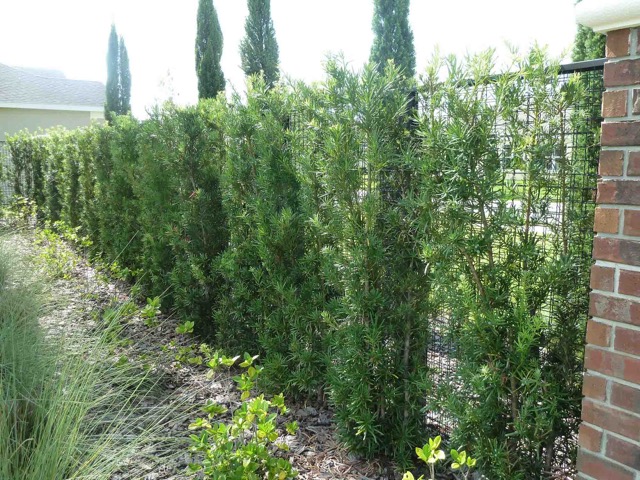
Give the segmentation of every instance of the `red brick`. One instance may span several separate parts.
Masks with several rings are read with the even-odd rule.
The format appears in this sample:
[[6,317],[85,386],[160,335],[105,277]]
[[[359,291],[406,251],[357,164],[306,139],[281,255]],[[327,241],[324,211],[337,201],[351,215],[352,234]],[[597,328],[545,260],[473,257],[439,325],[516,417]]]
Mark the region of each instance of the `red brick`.
[[595,400],[606,401],[606,394],[607,380],[602,377],[592,375],[588,373],[585,373],[583,381],[583,386],[582,391],[583,395]]
[[[610,351],[603,350],[587,344],[585,351],[585,368],[607,375],[622,379],[632,383],[636,383],[640,384],[640,359],[623,355]],[[635,438],[640,438],[640,417],[636,417],[638,424],[632,426],[637,429]],[[583,415],[583,418],[593,424],[607,428],[599,423],[589,420]]]
[[621,30],[612,31],[607,34],[606,45],[606,57],[609,58],[628,56],[630,52],[630,29],[623,29]]
[[590,298],[590,303],[589,314],[596,317],[628,324],[640,326],[640,303],[625,299],[613,297],[603,294],[592,292]]
[[592,454],[582,449],[578,451],[577,462],[577,469],[581,472],[597,480],[634,480],[636,474],[604,458]]
[[615,208],[602,208],[598,207],[595,212],[594,223],[594,232],[614,234],[618,232],[620,210]]
[[627,176],[640,176],[640,152],[629,152],[629,159],[627,169]]
[[640,145],[640,122],[630,121],[626,122],[606,122],[602,124],[601,146],[635,146]]
[[603,150],[600,155],[599,164],[599,175],[606,176],[620,176],[623,174],[624,152],[617,150]]
[[628,265],[640,266],[640,242],[630,240],[613,238],[607,238],[596,236],[594,240],[593,258],[599,260],[611,261]]
[[617,117],[623,117],[627,115],[627,108],[628,90],[622,90],[620,91],[611,91],[603,93],[602,108],[602,116],[606,118]]
[[635,89],[633,90],[632,103],[632,112],[635,116],[636,115],[640,114],[640,89]]
[[[616,327],[614,348],[617,351],[633,355],[640,356],[640,331],[633,330],[621,327]],[[604,336],[606,332],[597,332]],[[596,339],[604,339],[597,336]],[[588,342],[597,345],[595,342]]]
[[588,344],[604,347],[610,346],[611,340],[611,333],[612,329],[609,325],[593,320],[589,320],[587,325],[587,329],[586,340]]
[[[640,272],[625,270],[621,270],[620,272],[618,290],[619,293],[627,295],[632,295],[640,297]],[[605,275],[604,273],[601,275]],[[592,274],[593,277],[593,271]]]
[[605,180],[598,183],[597,196],[596,203],[603,204],[615,204],[640,205],[640,181],[622,180]]
[[582,418],[585,422],[602,428],[606,430],[636,441],[640,439],[640,417],[621,411],[612,408],[606,405],[594,402],[588,399],[583,399]]
[[582,423],[579,428],[579,445],[583,448],[597,453],[601,451],[602,439],[602,432],[594,428],[587,424]]
[[640,385],[638,388],[634,388],[614,382],[612,382],[611,395],[611,403],[616,406],[636,414],[640,414]]
[[624,440],[608,435],[607,442],[606,453],[607,457],[631,468],[637,471],[640,471],[640,447]]
[[593,265],[591,269],[590,282],[591,289],[613,292],[614,286],[614,281],[615,269],[598,265]]
[[624,227],[623,232],[625,235],[636,236],[640,236],[640,210],[625,210],[624,215]]
[[604,69],[604,79],[605,87],[627,86],[640,84],[640,59],[634,60],[626,60],[618,62],[606,62]]

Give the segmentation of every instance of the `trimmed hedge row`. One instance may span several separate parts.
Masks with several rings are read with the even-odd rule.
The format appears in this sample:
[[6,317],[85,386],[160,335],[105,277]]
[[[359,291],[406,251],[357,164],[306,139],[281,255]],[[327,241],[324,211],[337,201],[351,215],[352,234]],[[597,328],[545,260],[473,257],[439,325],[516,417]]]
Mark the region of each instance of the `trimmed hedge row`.
[[[572,233],[576,226],[575,189],[562,188],[562,181],[584,172],[584,166],[569,154],[561,123],[586,121],[574,107],[582,92],[578,80],[561,86],[543,53],[533,50],[514,73],[494,79],[491,60],[483,55],[466,64],[435,61],[418,87],[421,111],[408,109],[406,80],[390,66],[383,75],[368,67],[358,75],[332,61],[327,64],[328,78],[324,85],[269,88],[255,80],[245,99],[203,101],[197,107],[157,109],[144,123],[122,116],[113,125],[33,137],[24,134],[10,139],[17,192],[35,199],[42,217],[77,226],[94,241],[95,254],[119,263],[151,296],[162,295],[164,307],[176,310],[219,346],[233,352],[261,352],[266,388],[321,401],[328,395],[343,439],[353,450],[366,455],[388,455],[403,465],[411,463],[413,447],[424,442],[426,398],[437,398],[436,408],[456,417],[455,441],[476,452],[491,478],[530,478],[530,472],[550,472],[556,442],[576,434],[575,413],[579,408],[581,353],[586,311],[582,309],[589,276],[583,270],[585,243]],[[434,385],[426,359],[432,320],[449,317],[449,330],[440,334],[454,341],[458,374],[444,385]],[[541,233],[532,226],[543,223],[551,189],[564,212],[559,224]],[[560,156],[560,176],[546,165],[552,155]],[[534,105],[530,118],[522,118],[522,104]],[[549,314],[552,301],[561,305]],[[506,136],[510,154],[504,156]]]

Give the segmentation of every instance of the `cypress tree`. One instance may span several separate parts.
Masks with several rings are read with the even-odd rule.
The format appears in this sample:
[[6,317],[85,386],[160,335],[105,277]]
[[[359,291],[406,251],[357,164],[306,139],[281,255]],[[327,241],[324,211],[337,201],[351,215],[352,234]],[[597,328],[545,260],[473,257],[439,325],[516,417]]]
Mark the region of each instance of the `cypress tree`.
[[113,114],[118,112],[120,108],[119,66],[119,52],[118,37],[115,25],[112,24],[109,38],[107,58],[107,78],[106,87],[105,110],[105,119],[111,123],[114,116]]
[[119,73],[120,81],[120,102],[121,100],[120,110],[121,114],[128,114],[131,110],[130,100],[131,96],[131,77],[129,65],[129,61],[127,49],[124,42],[124,38],[120,37],[119,51],[120,61],[120,69]]
[[129,114],[131,110],[130,103],[131,79],[128,55],[127,50],[122,37],[118,37],[115,25],[112,24],[109,40],[107,58],[107,70],[106,96],[105,107],[105,119],[110,123],[114,120],[115,116]]
[[262,73],[266,84],[270,87],[279,79],[278,65],[279,61],[279,52],[270,11],[270,0],[248,0],[249,14],[245,23],[245,37],[242,41],[240,50],[243,70],[247,76]]
[[606,36],[602,34],[597,33],[590,28],[582,25],[578,25],[578,30],[576,36],[572,57],[574,62],[601,58],[605,57],[605,48]]
[[[596,59],[605,57],[605,50],[606,36],[602,34],[597,33],[590,28],[582,25],[578,25],[572,56],[574,62]],[[577,0],[577,4],[582,0]]]
[[223,38],[216,10],[213,4],[212,0],[199,0],[197,19],[197,33],[195,46],[196,62],[196,71],[198,79],[198,86],[199,98],[212,98],[225,89],[225,79],[220,64],[223,45]]
[[413,77],[415,73],[415,50],[413,40],[413,33],[408,22],[409,10],[409,0],[375,0],[372,28],[374,33],[374,40],[371,51],[370,61],[377,64],[381,73],[384,69],[388,59],[392,59],[397,67],[401,67],[406,77]]

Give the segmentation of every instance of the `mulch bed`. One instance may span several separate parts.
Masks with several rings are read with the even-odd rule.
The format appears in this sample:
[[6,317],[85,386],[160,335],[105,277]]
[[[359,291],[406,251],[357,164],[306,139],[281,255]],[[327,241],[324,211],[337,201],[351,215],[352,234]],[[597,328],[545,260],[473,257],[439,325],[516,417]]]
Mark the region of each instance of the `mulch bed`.
[[[177,362],[174,356],[180,346],[197,345],[196,337],[176,333],[177,318],[160,314],[154,326],[148,327],[137,313],[126,318],[115,358],[126,356],[128,360],[144,366],[158,382],[153,399],[145,399],[149,403],[177,405],[175,412],[162,427],[161,436],[169,441],[161,441],[139,458],[135,458],[130,469],[125,465],[112,479],[174,480],[192,478],[186,472],[187,465],[195,460],[188,451],[188,424],[199,416],[198,410],[208,399],[224,404],[231,410],[240,405],[239,396],[232,378],[237,372],[221,369],[211,378],[207,378],[207,368]],[[288,401],[289,412],[285,421],[297,420],[300,428],[296,436],[284,439],[291,446],[287,456],[299,474],[299,479],[384,480],[402,477],[380,461],[365,461],[352,455],[339,443],[330,410],[316,405],[293,405]],[[79,340],[93,329],[99,328],[100,312],[110,305],[132,301],[129,285],[108,278],[92,266],[83,255],[77,255],[68,279],[56,279],[53,289],[57,300],[62,306],[49,314],[40,322],[49,334],[71,339],[76,335]],[[12,244],[26,255],[36,257],[39,247],[35,245],[33,231],[25,230],[13,236]],[[144,305],[138,304],[138,312]]]

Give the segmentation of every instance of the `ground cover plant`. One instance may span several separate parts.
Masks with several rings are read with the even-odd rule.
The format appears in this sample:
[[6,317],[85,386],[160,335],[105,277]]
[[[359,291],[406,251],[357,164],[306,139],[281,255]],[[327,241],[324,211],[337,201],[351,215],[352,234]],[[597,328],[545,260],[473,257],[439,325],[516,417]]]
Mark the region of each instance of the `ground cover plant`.
[[[382,74],[372,66],[357,74],[334,59],[327,64],[327,80],[321,85],[268,85],[255,78],[245,98],[208,100],[184,109],[168,105],[142,123],[123,116],[107,127],[95,127],[45,138],[20,135],[9,140],[15,162],[13,181],[35,200],[42,217],[63,220],[92,241],[93,254],[121,269],[140,283],[143,295],[161,301],[163,310],[174,310],[216,346],[233,355],[246,350],[261,355],[261,387],[274,393],[331,404],[342,440],[354,451],[368,457],[385,456],[404,466],[414,462],[414,451],[429,434],[424,414],[441,410],[452,419],[451,443],[478,456],[478,468],[492,479],[549,478],[562,466],[570,470],[580,409],[582,346],[587,309],[588,274],[592,193],[591,159],[578,153],[591,148],[590,112],[580,110],[585,85],[578,77],[559,82],[556,65],[538,48],[514,61],[511,73],[497,76],[490,53],[463,60],[436,58],[414,87],[390,64]],[[456,374],[436,384],[427,349],[437,321],[444,328],[437,334],[451,343]],[[590,134],[575,139],[565,132],[590,130]],[[35,192],[35,177],[42,178],[42,187]]]
[[[207,418],[199,418],[189,425],[189,429],[196,432],[190,436],[192,442],[191,451],[203,454],[202,463],[195,463],[188,466],[192,472],[203,472],[207,479],[249,480],[272,479],[285,480],[297,477],[298,473],[287,459],[276,455],[277,451],[284,452],[290,451],[288,445],[283,441],[277,419],[288,412],[282,393],[270,399],[265,398],[264,394],[253,395],[259,376],[263,369],[255,362],[257,358],[245,353],[243,361],[238,364],[244,371],[234,379],[240,392],[242,404],[234,410],[230,423],[218,422],[215,419],[227,411],[225,406],[210,401],[203,409],[207,414]],[[233,366],[240,357],[231,358],[215,355],[206,365],[214,371],[222,365]],[[283,431],[291,435],[295,434],[298,427],[296,422],[287,422]]]

